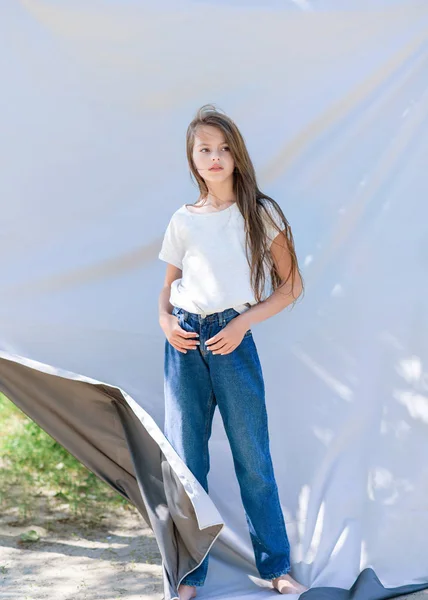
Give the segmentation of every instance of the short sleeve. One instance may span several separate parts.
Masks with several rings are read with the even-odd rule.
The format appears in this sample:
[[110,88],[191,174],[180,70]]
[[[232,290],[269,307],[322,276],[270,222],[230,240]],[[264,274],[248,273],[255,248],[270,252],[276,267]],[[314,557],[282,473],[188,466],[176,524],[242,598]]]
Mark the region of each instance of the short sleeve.
[[158,258],[177,267],[177,268],[182,269],[182,261],[184,254],[184,246],[182,238],[180,235],[179,227],[174,214],[171,218],[165,231],[161,249],[158,255]]
[[262,201],[264,205],[267,209],[273,220],[279,229],[275,228],[265,214],[262,208],[262,215],[264,219],[266,230],[266,234],[268,243],[268,247],[270,248],[273,240],[279,233],[285,229],[285,225],[282,218],[278,213],[273,204],[267,199],[263,199]]

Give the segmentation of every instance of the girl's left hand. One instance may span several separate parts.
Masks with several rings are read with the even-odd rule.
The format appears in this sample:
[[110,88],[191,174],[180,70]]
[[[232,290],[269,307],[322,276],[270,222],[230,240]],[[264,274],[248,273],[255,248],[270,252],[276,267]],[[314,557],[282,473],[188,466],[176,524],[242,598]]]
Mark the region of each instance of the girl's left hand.
[[248,329],[247,324],[241,320],[240,322],[238,318],[234,318],[222,329],[215,335],[207,340],[205,344],[209,347],[213,354],[219,354],[224,355],[233,352],[237,346],[241,343],[245,334]]

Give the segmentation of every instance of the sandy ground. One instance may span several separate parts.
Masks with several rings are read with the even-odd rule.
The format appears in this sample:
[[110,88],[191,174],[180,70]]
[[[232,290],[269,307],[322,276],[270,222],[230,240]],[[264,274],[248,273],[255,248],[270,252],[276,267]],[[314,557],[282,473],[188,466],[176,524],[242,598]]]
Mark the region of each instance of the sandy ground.
[[[8,600],[161,600],[163,596],[160,554],[153,534],[138,513],[127,510],[106,518],[101,528],[80,529],[58,515],[51,517],[56,520],[52,531],[39,525],[18,527],[7,522],[8,518],[0,518],[0,599]],[[19,536],[30,529],[36,530],[40,537],[39,541],[22,543]],[[400,596],[401,600],[428,600],[428,590],[408,596]]]
[[[160,554],[153,534],[139,515],[127,511],[104,520],[102,527],[87,530],[76,527],[66,521],[57,520],[53,532],[39,525],[18,527],[5,523],[5,519],[0,519],[0,599],[5,600],[117,600],[162,600],[163,591]],[[36,530],[40,537],[39,541],[20,543],[20,535],[30,529]]]

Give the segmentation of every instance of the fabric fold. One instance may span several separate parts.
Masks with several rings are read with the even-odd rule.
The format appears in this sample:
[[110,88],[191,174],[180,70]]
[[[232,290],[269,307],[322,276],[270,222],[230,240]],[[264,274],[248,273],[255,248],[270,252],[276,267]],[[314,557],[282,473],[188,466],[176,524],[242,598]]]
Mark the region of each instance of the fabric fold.
[[5,353],[0,353],[0,390],[25,413],[89,469],[135,506],[154,533],[162,558],[165,600],[178,599],[178,586],[181,579],[200,564],[222,531],[224,524],[217,509],[208,495],[176,453],[151,416],[124,391],[114,386],[17,356],[7,358]]

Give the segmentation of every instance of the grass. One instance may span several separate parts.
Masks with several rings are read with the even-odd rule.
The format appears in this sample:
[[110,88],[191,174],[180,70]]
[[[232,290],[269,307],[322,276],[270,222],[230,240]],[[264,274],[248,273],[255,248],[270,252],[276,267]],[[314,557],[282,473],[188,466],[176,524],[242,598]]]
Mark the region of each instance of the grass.
[[118,509],[136,510],[129,502],[96,476],[78,461],[54,439],[29,418],[5,396],[0,393],[0,513],[10,524],[21,525],[42,523],[49,529],[49,523],[62,520],[75,521],[87,526],[99,525],[106,514]]

